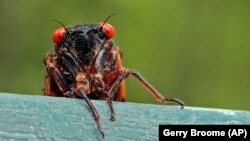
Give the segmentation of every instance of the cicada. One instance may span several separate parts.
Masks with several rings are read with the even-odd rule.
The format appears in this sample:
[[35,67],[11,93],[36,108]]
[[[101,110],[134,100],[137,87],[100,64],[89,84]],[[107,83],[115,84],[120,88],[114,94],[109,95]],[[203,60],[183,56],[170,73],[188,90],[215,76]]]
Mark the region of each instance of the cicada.
[[62,23],[58,21],[62,26],[55,30],[52,35],[52,39],[55,45],[51,51],[47,53],[44,59],[45,69],[45,75],[43,93],[47,96],[54,96],[84,99],[88,105],[92,113],[99,130],[103,137],[105,136],[100,124],[100,117],[97,110],[90,99],[106,100],[110,110],[111,111],[110,120],[115,120],[115,113],[112,105],[112,101],[125,101],[125,84],[124,80],[131,75],[137,78],[137,79],[152,95],[155,99],[162,103],[167,103],[171,101],[178,103],[182,107],[185,105],[180,100],[173,98],[167,98],[162,95],[136,70],[127,68],[122,65],[122,52],[114,43],[112,39],[115,34],[115,30],[113,26],[106,21],[112,16],[110,16],[105,21],[98,24],[79,24],[69,27],[65,27]]

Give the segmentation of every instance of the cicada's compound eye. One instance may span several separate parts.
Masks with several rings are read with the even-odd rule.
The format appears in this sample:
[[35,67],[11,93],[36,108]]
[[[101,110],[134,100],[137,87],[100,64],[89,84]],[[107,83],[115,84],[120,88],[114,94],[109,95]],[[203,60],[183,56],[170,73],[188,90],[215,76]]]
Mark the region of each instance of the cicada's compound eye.
[[53,32],[52,39],[55,44],[60,44],[62,41],[64,37],[65,33],[65,28],[63,27],[61,27],[57,29]]
[[107,39],[109,39],[113,37],[114,37],[115,33],[115,30],[112,25],[109,25],[111,24],[101,22],[100,24],[103,28],[102,27],[103,32],[105,35]]

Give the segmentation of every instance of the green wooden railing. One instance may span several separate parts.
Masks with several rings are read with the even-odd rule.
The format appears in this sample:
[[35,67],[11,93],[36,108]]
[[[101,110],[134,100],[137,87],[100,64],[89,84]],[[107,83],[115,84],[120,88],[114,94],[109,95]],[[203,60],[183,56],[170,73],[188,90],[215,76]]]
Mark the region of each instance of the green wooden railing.
[[[40,96],[20,95],[4,93],[0,93],[0,141],[8,140],[17,141],[21,140],[36,141],[94,141],[103,140],[99,132],[88,107],[84,101],[79,99],[60,98]],[[99,112],[101,119],[101,124],[105,133],[105,140],[108,141],[145,141],[158,140],[158,125],[161,124],[250,124],[250,111],[245,111],[227,110],[189,107],[187,106],[182,110],[177,106],[142,104],[114,102],[114,107],[116,114],[116,121],[113,122],[109,120],[110,112],[105,101],[101,101],[93,100],[93,102]]]

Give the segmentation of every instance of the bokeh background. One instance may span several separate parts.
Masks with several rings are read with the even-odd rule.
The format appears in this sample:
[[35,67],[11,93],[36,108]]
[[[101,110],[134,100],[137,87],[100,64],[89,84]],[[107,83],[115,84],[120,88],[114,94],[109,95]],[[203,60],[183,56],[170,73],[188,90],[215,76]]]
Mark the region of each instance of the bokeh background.
[[[138,69],[148,81],[152,83],[161,93],[167,97],[175,97],[180,99],[190,106],[232,109],[250,110],[250,1],[244,0],[175,0],[138,0],[134,1],[122,0],[98,0],[92,1],[80,0],[63,1],[59,0],[0,0],[0,91],[5,92],[25,94],[42,95],[43,77],[44,66],[42,62],[44,56],[46,52],[52,49],[53,45],[51,38],[52,32],[61,25],[48,20],[55,19],[61,21],[67,26],[73,25],[79,23],[98,23],[113,13],[118,13],[108,21],[117,29],[114,41],[120,47],[124,54],[123,61],[125,67]],[[127,91],[127,101],[131,102],[148,103],[157,103],[147,91],[137,82],[135,78],[131,77],[126,81]]]

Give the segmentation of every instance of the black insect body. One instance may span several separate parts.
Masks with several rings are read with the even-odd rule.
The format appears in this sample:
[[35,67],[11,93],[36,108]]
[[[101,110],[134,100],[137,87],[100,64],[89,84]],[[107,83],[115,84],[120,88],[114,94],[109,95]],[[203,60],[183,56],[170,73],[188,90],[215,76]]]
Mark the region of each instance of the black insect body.
[[118,47],[114,45],[112,38],[116,32],[113,27],[105,21],[99,24],[81,24],[66,28],[65,26],[61,27],[54,31],[52,38],[55,44],[54,49],[48,53],[44,59],[44,62],[46,67],[45,72],[44,90],[44,95],[49,96],[58,96],[74,98],[81,98],[85,100],[91,109],[93,116],[98,126],[98,129],[104,138],[104,133],[100,125],[100,117],[95,107],[89,99],[106,99],[111,111],[111,115],[110,120],[115,120],[114,112],[112,104],[112,100],[119,101],[125,101],[125,85],[124,81],[130,74],[136,77],[139,81],[159,102],[165,103],[172,101],[184,106],[183,102],[176,99],[166,98],[163,96],[139,74],[139,72],[135,70],[126,68],[122,66],[121,57],[121,52]]

